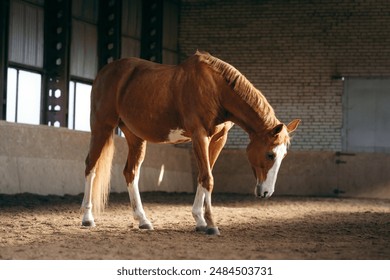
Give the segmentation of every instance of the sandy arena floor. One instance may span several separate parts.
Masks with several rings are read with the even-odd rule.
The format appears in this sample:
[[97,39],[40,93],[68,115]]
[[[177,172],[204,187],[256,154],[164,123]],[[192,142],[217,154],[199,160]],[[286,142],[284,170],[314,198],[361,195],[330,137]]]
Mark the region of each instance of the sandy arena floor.
[[380,200],[336,198],[318,198],[274,197],[265,201],[256,199],[249,195],[213,194],[214,214],[222,236],[208,236],[194,231],[194,221],[191,214],[193,194],[142,193],[145,211],[155,227],[155,231],[145,231],[139,230],[131,215],[128,194],[111,194],[109,208],[96,220],[97,228],[84,228],[80,226],[82,217],[79,206],[82,200],[82,196],[35,196],[26,194],[13,196],[0,195],[0,259],[390,259],[390,200]]

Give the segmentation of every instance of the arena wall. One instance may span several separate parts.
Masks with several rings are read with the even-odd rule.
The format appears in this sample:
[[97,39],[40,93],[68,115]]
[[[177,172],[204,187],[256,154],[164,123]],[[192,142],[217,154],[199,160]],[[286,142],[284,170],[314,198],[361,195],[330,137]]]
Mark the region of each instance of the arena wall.
[[[46,195],[50,194],[59,195],[69,194],[74,195],[84,192],[84,161],[88,148],[90,134],[66,129],[41,126],[17,124],[0,121],[0,194],[32,193]],[[337,156],[335,152],[291,151],[285,159],[280,170],[276,188],[275,195],[345,196],[354,197],[390,198],[390,174],[387,169],[390,155],[365,153]],[[190,148],[181,146],[149,144],[140,179],[141,191],[194,192],[196,186],[197,168]],[[224,149],[214,168],[215,184],[215,192],[252,193],[255,185],[255,180],[243,149]],[[124,139],[116,136],[115,141],[116,148],[111,182],[112,192],[126,192],[126,187],[122,172],[127,156],[127,147]]]
[[[290,151],[284,160],[279,172],[274,195],[309,196],[352,197],[358,197],[390,199],[390,175],[388,171],[388,164],[390,161],[390,154],[362,153],[342,155],[332,152],[310,151]],[[215,187],[215,191],[231,192],[254,193],[255,181],[249,163],[246,158],[245,150],[239,149],[224,149],[214,168]]]
[[[68,194],[75,195],[84,192],[84,163],[89,144],[90,133],[70,130],[63,128],[58,128],[43,126],[17,124],[0,121],[0,193],[7,194],[13,194],[26,192],[45,195],[49,194],[60,195]],[[146,158],[141,172],[140,181],[142,191],[193,192],[192,181],[191,154],[186,150],[167,145],[162,149],[160,145],[149,145]],[[128,151],[125,139],[115,136],[115,153],[112,172],[111,188],[113,192],[122,192],[127,190],[122,171],[125,165]]]

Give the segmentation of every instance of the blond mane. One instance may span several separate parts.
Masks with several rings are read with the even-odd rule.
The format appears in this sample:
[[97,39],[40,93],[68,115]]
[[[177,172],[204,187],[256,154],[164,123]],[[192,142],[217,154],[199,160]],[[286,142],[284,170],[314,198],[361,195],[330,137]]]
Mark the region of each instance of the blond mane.
[[259,115],[267,128],[272,128],[281,122],[276,118],[276,117],[273,109],[263,94],[253,86],[251,82],[233,66],[213,56],[206,52],[197,51],[195,54],[199,57],[199,60],[209,65],[212,69],[221,74],[236,93]]

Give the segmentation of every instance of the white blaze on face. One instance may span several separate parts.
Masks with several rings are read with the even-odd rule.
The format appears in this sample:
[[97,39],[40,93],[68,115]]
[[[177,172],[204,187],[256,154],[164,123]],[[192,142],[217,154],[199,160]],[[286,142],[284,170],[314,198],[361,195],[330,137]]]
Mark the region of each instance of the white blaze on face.
[[170,132],[167,138],[166,143],[173,143],[171,144],[186,142],[192,139],[182,135],[186,132],[184,130],[180,129],[176,129],[174,130],[170,130]]
[[273,151],[275,154],[275,158],[274,163],[271,169],[268,171],[266,180],[263,182],[257,182],[256,190],[255,191],[257,196],[265,197],[269,197],[273,194],[276,181],[278,172],[281,165],[283,159],[287,151],[287,147],[286,144],[279,144],[281,145],[274,147]]

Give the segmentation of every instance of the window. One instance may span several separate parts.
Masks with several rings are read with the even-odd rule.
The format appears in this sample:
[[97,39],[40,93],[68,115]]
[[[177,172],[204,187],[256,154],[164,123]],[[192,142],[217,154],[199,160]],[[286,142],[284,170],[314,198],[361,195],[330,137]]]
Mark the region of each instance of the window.
[[[45,92],[44,65],[45,46],[44,37],[45,21],[44,0],[10,0],[10,11],[8,37],[8,71],[6,99],[6,112],[5,120],[30,124],[40,124],[46,117],[46,109],[61,112],[63,118],[67,110],[68,128],[87,131],[90,129],[89,120],[91,84],[97,73],[98,63],[98,16],[99,0],[72,0],[72,15],[71,28],[71,37],[69,75],[65,75],[71,92],[50,93]],[[123,0],[121,14],[121,57],[140,56],[142,12],[143,0]],[[162,43],[163,47],[162,54],[163,64],[178,64],[178,38],[179,0],[163,0],[163,18]],[[61,94],[62,98],[68,94],[69,102],[69,108],[60,108],[60,106],[45,108],[46,94]],[[57,122],[53,126],[61,125]],[[112,31],[108,30],[108,34]]]
[[44,15],[43,6],[43,1],[37,0],[28,2],[15,0],[10,2],[10,11],[9,34],[8,51],[9,67],[7,70],[7,74],[6,121],[31,124],[40,124],[41,116],[41,103],[43,52]]
[[69,105],[68,124],[68,128],[77,130],[86,131],[90,131],[90,104],[91,90],[92,86],[88,84],[78,82],[70,81],[69,98]]
[[69,84],[68,126],[68,128],[83,131],[90,131],[90,106],[91,84],[96,75],[98,58],[97,51],[97,40],[98,4],[98,0],[72,0],[72,35],[71,46],[70,69],[71,80]]
[[92,81],[95,77],[97,72],[97,63],[98,59],[97,48],[97,32],[98,10],[98,1],[94,0],[87,0],[77,1],[73,0],[72,5],[72,32],[70,66],[70,74],[72,78],[75,77]]
[[12,68],[8,68],[7,93],[6,121],[33,124],[40,124],[41,93],[41,75],[36,73]]

